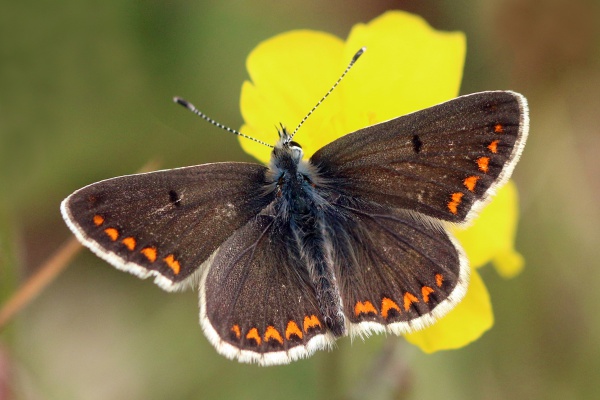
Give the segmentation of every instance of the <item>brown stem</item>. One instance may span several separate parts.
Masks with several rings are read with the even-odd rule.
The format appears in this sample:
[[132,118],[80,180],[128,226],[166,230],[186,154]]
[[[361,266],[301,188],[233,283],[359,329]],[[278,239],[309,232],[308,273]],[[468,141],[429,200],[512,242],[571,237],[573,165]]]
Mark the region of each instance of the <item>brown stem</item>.
[[82,247],[76,239],[73,237],[68,240],[34,273],[0,309],[0,330],[20,311],[42,292],[45,287],[55,279],[67,266],[69,262],[73,257]]

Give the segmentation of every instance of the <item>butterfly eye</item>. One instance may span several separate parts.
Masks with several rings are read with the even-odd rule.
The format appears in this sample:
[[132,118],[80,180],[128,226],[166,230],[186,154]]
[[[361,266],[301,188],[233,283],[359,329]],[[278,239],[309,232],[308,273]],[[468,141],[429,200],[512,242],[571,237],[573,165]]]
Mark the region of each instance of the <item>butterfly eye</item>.
[[288,144],[290,150],[293,158],[296,162],[301,160],[303,156],[303,152],[302,148],[297,142],[291,141]]
[[290,141],[288,145],[291,147],[289,148],[297,148],[301,150],[302,148],[300,144],[294,141]]

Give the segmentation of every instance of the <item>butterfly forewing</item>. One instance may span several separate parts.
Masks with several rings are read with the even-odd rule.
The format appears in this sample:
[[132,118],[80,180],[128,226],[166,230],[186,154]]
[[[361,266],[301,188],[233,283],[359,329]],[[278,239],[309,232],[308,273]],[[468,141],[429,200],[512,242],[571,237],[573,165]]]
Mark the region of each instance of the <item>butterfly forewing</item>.
[[520,155],[526,139],[528,127],[527,103],[522,96],[512,92],[501,91],[478,93],[461,97],[439,105],[356,131],[333,142],[316,152],[310,159],[325,179],[344,194],[391,207],[416,211],[435,218],[459,223],[468,221],[497,187],[508,179]]
[[271,202],[273,195],[264,190],[266,168],[255,164],[241,163],[216,163],[198,166],[119,177],[92,184],[75,192],[62,203],[62,211],[66,221],[81,241],[97,254],[119,268],[143,277],[155,276],[157,284],[168,290],[174,290],[188,283],[189,279],[228,237]]

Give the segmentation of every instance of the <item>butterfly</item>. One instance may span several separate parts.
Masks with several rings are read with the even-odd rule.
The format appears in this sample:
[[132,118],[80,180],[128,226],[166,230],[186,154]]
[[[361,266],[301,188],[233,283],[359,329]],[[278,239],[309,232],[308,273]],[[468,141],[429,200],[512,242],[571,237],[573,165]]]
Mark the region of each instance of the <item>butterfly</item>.
[[[124,176],[97,182],[74,192],[61,203],[61,212],[68,226],[82,243],[113,266],[143,278],[153,277],[156,284],[169,292],[197,284],[200,298],[200,320],[204,333],[219,353],[229,358],[262,365],[285,364],[332,346],[337,338],[385,331],[399,335],[422,329],[448,313],[463,298],[468,286],[469,263],[459,243],[447,230],[448,223],[467,225],[511,175],[524,147],[528,133],[528,105],[523,95],[509,91],[488,91],[463,96],[441,104],[353,132],[329,143],[305,161],[301,147],[283,126],[278,129],[279,139],[273,147],[269,166],[239,162],[223,162]],[[184,106],[194,109],[188,102],[177,99]]]

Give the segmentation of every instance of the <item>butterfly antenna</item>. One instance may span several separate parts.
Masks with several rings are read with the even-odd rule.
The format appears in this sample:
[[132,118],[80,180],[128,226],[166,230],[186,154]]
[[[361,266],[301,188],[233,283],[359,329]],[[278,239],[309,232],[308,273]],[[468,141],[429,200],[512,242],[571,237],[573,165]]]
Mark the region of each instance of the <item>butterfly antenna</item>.
[[296,128],[291,135],[289,139],[291,141],[294,136],[303,124],[310,116],[320,105],[332,92],[339,84],[362,54],[366,51],[366,47],[363,47],[357,51],[350,62],[346,69],[334,84],[329,90],[317,103],[310,111],[302,120]]
[[175,103],[177,103],[181,105],[202,118],[213,125],[217,127],[244,138],[249,139],[266,146],[271,148],[275,147],[272,145],[257,139],[244,134],[238,131],[228,127],[216,121],[209,117],[205,114],[197,109],[194,105],[183,99],[178,97],[174,97],[173,99]]

